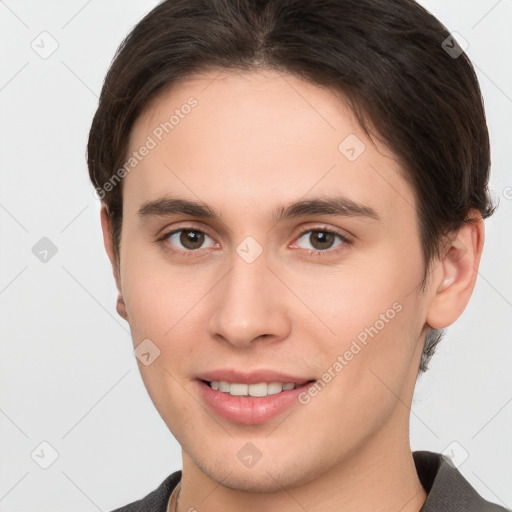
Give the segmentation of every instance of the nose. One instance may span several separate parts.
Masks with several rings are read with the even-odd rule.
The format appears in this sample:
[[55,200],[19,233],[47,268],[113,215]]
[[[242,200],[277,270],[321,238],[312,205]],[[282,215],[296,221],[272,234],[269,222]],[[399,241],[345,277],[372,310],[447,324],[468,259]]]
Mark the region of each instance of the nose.
[[255,261],[249,264],[235,253],[233,257],[231,269],[216,286],[213,304],[213,310],[208,327],[210,336],[240,348],[251,346],[254,341],[265,339],[269,342],[274,342],[285,339],[290,334],[291,324],[286,305],[286,297],[282,284],[269,269],[265,258],[261,256]]

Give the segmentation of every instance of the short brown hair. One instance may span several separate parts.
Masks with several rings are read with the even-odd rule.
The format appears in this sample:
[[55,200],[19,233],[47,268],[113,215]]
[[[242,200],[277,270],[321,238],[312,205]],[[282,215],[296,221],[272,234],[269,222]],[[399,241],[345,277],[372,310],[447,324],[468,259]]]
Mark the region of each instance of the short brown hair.
[[[490,160],[489,139],[481,93],[473,66],[450,33],[433,15],[412,0],[168,0],[162,2],[141,20],[121,44],[107,73],[89,135],[88,162],[90,177],[109,213],[115,250],[118,256],[122,223],[122,185],[103,189],[126,158],[131,130],[136,120],[153,99],[167,87],[198,72],[213,68],[245,70],[271,69],[296,75],[307,81],[338,91],[351,108],[365,132],[382,140],[398,158],[417,199],[419,228],[425,267],[424,286],[430,263],[439,252],[440,242],[446,233],[457,230],[467,221],[470,209],[477,209],[485,219],[494,211],[488,192]],[[424,370],[441,336],[439,331],[430,331],[419,370]]]

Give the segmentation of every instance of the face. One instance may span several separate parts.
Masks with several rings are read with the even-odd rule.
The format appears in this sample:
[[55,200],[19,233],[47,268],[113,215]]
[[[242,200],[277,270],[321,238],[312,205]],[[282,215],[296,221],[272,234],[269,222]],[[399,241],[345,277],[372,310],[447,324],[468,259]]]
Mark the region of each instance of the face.
[[385,453],[407,438],[408,410],[419,365],[429,296],[420,287],[424,272],[414,194],[393,154],[382,145],[374,146],[336,93],[272,71],[245,73],[221,72],[199,74],[173,87],[149,106],[133,127],[129,153],[137,151],[137,161],[123,181],[124,208],[120,252],[120,286],[136,348],[144,341],[145,364],[138,363],[153,404],[183,448],[184,465],[233,489],[267,492],[308,483],[327,470],[343,466],[370,446]]

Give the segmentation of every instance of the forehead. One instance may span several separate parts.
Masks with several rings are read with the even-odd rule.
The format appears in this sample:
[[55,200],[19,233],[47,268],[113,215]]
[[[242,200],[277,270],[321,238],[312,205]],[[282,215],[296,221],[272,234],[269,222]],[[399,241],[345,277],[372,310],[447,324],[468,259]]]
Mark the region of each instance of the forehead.
[[174,85],[150,103],[133,127],[128,156],[146,146],[150,148],[125,178],[124,190],[125,202],[136,206],[167,193],[184,195],[216,206],[230,199],[226,209],[239,207],[245,209],[252,207],[258,210],[312,194],[317,195],[339,191],[359,202],[370,202],[383,213],[398,206],[409,211],[414,203],[413,194],[394,155],[374,138],[375,146],[359,125],[339,94],[331,90],[308,83],[292,75],[285,75],[275,71],[241,72],[221,70],[197,74]]

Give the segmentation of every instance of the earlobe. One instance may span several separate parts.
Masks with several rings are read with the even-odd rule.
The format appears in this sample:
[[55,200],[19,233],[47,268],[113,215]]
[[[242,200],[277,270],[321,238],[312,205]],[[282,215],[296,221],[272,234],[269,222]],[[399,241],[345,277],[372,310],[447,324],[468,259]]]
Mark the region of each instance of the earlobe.
[[128,316],[123,296],[121,292],[119,292],[117,300],[116,307],[117,312],[121,317],[127,321],[128,321]]
[[466,307],[473,291],[477,276],[484,240],[484,227],[483,220],[479,212],[473,212],[472,221],[463,225],[458,232],[452,235],[449,243],[442,257],[437,263],[437,267],[435,272],[436,278],[431,287],[435,291],[430,300],[428,308],[426,322],[433,329],[444,329],[453,323],[462,313]]
[[105,249],[111,263],[114,277],[118,291],[118,296],[116,304],[116,309],[119,315],[124,319],[128,321],[128,316],[122,292],[119,265],[113,243],[111,227],[111,219],[105,205],[102,205],[100,214],[101,220],[101,224]]

